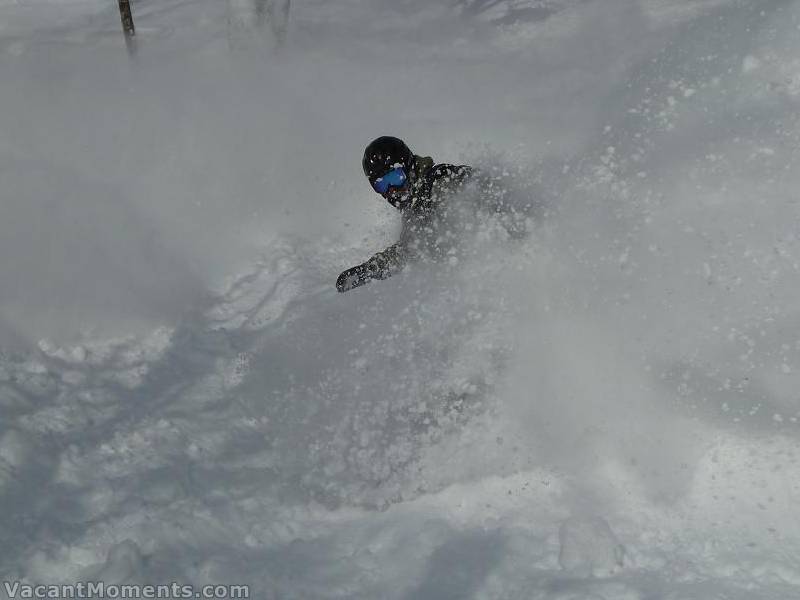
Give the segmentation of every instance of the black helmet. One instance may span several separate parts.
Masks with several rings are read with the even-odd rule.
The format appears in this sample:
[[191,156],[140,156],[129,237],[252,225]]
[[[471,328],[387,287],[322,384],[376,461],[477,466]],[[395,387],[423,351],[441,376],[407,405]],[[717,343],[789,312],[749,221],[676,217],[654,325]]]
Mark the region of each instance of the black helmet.
[[385,175],[388,171],[397,166],[405,167],[407,174],[411,170],[413,163],[413,153],[403,141],[395,137],[387,136],[382,136],[371,142],[365,149],[362,165],[365,174],[371,181]]

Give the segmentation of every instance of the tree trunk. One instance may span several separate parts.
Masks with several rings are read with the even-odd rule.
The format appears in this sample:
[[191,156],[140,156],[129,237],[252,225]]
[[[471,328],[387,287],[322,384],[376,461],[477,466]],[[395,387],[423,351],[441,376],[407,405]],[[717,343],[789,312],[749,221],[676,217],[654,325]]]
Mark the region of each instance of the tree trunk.
[[135,46],[134,38],[135,34],[135,29],[130,4],[130,0],[118,0],[122,26],[125,37],[126,46],[130,54],[134,54]]
[[290,6],[290,0],[270,0],[266,5],[266,14],[269,20],[271,29],[278,46],[282,46],[285,41],[288,25]]
[[228,38],[231,49],[263,44],[271,39],[275,46],[281,46],[285,41],[289,15],[290,0],[227,0],[228,30]]

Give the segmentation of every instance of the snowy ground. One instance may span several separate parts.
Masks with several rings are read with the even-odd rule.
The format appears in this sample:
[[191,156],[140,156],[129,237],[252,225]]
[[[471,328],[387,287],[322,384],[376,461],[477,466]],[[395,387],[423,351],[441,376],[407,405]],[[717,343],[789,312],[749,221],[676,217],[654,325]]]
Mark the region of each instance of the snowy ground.
[[[295,1],[285,42],[235,27],[223,0],[136,0],[133,4],[139,35],[133,61],[126,52],[114,3],[94,0],[0,0],[0,540],[0,579],[42,583],[247,583],[255,598],[646,600],[786,600],[800,597],[800,216],[799,212],[800,2],[724,0]],[[358,164],[365,142],[384,133],[401,135],[419,152],[504,173],[513,203],[535,206],[528,236],[509,236],[501,218],[469,221],[462,248],[442,265],[421,265],[391,279],[340,296],[332,289],[336,274],[394,241],[398,218],[369,191]]]

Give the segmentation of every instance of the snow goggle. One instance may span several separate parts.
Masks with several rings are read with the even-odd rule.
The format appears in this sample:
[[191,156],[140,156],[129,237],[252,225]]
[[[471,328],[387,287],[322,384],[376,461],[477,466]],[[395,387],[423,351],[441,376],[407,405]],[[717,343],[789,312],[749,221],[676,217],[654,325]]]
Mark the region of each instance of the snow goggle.
[[407,177],[404,168],[398,167],[387,172],[383,176],[371,181],[371,185],[376,192],[382,195],[386,193],[391,187],[403,187],[407,181]]

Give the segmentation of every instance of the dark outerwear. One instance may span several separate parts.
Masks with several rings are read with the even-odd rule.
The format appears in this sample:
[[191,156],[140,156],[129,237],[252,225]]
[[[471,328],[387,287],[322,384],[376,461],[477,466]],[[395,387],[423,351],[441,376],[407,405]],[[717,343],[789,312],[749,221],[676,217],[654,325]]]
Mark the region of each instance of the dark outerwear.
[[435,242],[437,219],[442,213],[448,199],[463,187],[472,174],[472,168],[464,165],[435,164],[430,157],[414,156],[414,163],[409,178],[411,202],[402,212],[403,227],[399,241],[373,256],[365,262],[343,272],[337,279],[336,285],[338,292],[344,292],[369,282],[374,279],[386,279],[399,271],[410,261],[415,260],[426,253]]

